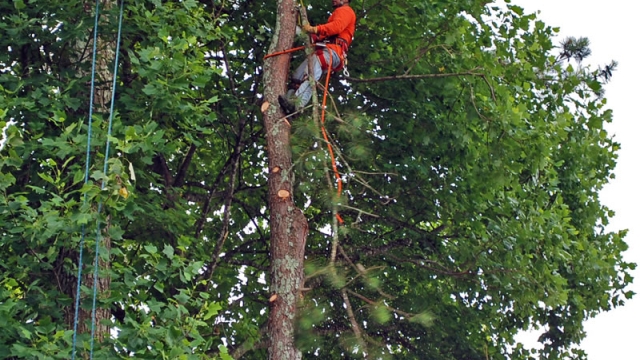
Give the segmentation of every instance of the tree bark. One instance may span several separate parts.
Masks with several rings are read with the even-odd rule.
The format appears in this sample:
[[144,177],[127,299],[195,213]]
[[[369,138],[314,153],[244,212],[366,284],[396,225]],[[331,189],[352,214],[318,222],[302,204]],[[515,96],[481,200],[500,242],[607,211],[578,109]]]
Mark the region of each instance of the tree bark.
[[[270,310],[268,320],[268,349],[269,359],[278,360],[301,359],[301,353],[294,345],[295,322],[299,292],[303,280],[303,270],[304,250],[308,229],[307,221],[302,212],[293,202],[293,189],[294,175],[292,171],[292,159],[290,147],[290,125],[278,105],[277,96],[285,93],[291,55],[281,55],[269,58],[264,65],[264,103],[262,107],[268,150],[268,162],[270,171],[268,183],[269,187],[270,228],[271,232],[270,252],[271,262],[270,273],[271,285]],[[286,50],[292,46],[295,32],[296,9],[292,0],[279,0],[278,5],[277,19],[273,38],[268,53]]]
[[[111,284],[109,274],[110,260],[99,259],[97,264],[99,272],[97,280],[94,285],[93,262],[95,255],[94,246],[83,255],[85,267],[82,272],[82,284],[90,289],[96,288],[96,300],[94,341],[98,344],[110,336],[110,327],[102,321],[111,319],[111,313],[109,307],[100,307],[101,299],[108,298]],[[96,47],[96,69],[94,103],[94,114],[104,114],[108,117],[109,107],[113,94],[112,84],[113,76],[113,61],[115,57],[115,41],[112,34],[106,34],[97,38]],[[92,308],[79,306],[78,312],[78,334],[91,334]],[[106,251],[109,255],[111,248],[111,240],[107,233],[111,223],[111,217],[108,216],[103,230],[98,230],[101,236],[95,236],[95,232],[87,231],[86,238],[91,239],[95,237],[100,243],[100,251]],[[79,41],[76,45],[76,56],[80,62],[91,62],[92,58],[91,53],[86,54],[84,50],[93,48],[93,34],[90,34],[88,42]],[[112,0],[101,0],[100,5],[100,21],[99,30],[104,32],[104,24],[108,18],[102,13],[113,8]],[[70,328],[73,328],[74,316],[73,309],[65,311]],[[77,291],[75,282],[72,282],[66,292],[75,299]],[[88,294],[80,294],[81,304],[92,298],[93,293]],[[89,13],[95,11],[94,3],[86,2],[85,8]],[[91,75],[80,72],[80,76],[86,76]],[[102,164],[97,163],[95,166],[102,168]]]
[[[107,307],[100,307],[101,301],[109,297],[111,280],[109,275],[110,265],[110,260],[106,261],[99,257],[98,266],[99,274],[95,285],[96,289],[96,302],[95,317],[94,342],[99,344],[110,336],[110,326],[101,320],[110,320],[111,316],[111,310]],[[92,308],[81,308],[79,310],[78,333],[82,333],[91,334]],[[101,243],[101,249],[105,249],[109,254],[111,247],[111,240],[108,235],[108,231],[111,221],[108,216],[106,226],[99,239]],[[92,271],[88,271],[92,268],[87,267],[83,273],[83,278],[82,283],[88,288],[93,290],[94,284],[94,276]],[[87,260],[92,260],[95,255],[94,251],[89,251],[91,257],[87,256]]]

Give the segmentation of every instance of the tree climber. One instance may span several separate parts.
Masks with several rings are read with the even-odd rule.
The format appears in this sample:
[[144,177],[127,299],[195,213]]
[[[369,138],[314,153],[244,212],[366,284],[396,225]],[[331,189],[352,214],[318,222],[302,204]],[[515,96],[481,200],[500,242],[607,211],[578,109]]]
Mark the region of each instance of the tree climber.
[[354,11],[349,5],[349,0],[331,0],[334,10],[325,24],[312,26],[307,23],[303,24],[302,30],[312,35],[312,40],[316,45],[316,50],[314,54],[303,61],[293,74],[286,96],[279,95],[278,99],[281,106],[286,114],[291,114],[305,107],[309,101],[312,93],[308,78],[308,59],[311,58],[313,62],[313,76],[317,82],[326,71],[331,63],[332,72],[341,70],[344,66],[344,62],[348,48],[352,42],[355,30],[356,16]]

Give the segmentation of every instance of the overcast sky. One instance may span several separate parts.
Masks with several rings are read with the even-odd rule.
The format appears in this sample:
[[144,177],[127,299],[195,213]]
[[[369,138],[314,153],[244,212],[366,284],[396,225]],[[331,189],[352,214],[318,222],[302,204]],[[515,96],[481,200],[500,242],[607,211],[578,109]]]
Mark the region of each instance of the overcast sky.
[[[631,1],[613,0],[604,1],[588,0],[513,0],[512,3],[522,6],[527,13],[540,10],[539,18],[549,25],[562,28],[557,41],[569,36],[588,37],[591,42],[592,55],[585,62],[594,66],[608,64],[612,59],[619,62],[618,70],[614,73],[612,81],[605,87],[608,108],[612,109],[614,114],[613,124],[606,128],[622,146],[615,171],[616,177],[601,193],[602,202],[617,213],[607,229],[611,230],[630,229],[625,241],[631,246],[624,259],[640,264],[640,218],[636,215],[640,202],[639,170],[640,142],[639,99],[640,67],[638,52],[638,18]],[[636,296],[623,307],[602,314],[586,323],[587,338],[583,341],[582,348],[587,351],[590,360],[640,360],[640,296]],[[629,288],[640,294],[640,273],[637,269],[634,273],[637,282]]]

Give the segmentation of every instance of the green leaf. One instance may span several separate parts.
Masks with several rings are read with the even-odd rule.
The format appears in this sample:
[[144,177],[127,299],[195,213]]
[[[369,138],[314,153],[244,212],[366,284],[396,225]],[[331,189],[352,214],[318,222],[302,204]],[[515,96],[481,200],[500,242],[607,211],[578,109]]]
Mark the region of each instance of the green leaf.
[[163,251],[163,253],[168,257],[166,258],[172,259],[174,255],[174,251],[173,247],[167,244],[165,244]]
[[218,348],[220,352],[220,359],[223,360],[233,360],[233,357],[229,356],[227,348],[223,345],[219,345]]
[[13,0],[14,6],[17,10],[21,10],[25,8],[26,8],[26,6],[24,2],[24,0]]
[[214,316],[216,316],[218,313],[222,308],[218,303],[214,302],[212,302],[207,306],[205,315],[203,316],[203,320],[207,320]]
[[156,246],[150,244],[148,245],[144,245],[144,249],[150,254],[156,254],[158,250]]

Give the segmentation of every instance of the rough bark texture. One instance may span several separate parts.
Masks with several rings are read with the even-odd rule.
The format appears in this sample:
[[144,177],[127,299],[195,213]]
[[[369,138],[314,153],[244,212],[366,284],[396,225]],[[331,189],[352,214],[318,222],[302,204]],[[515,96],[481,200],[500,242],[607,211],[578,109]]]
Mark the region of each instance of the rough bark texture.
[[[94,340],[97,345],[110,336],[110,326],[102,320],[110,320],[111,316],[111,312],[109,308],[101,307],[99,304],[109,297],[110,293],[110,278],[109,273],[110,265],[110,261],[105,261],[101,258],[98,263],[99,269],[99,275],[97,281],[96,290],[97,294],[96,299],[95,330],[95,336]],[[91,334],[91,326],[92,312],[91,308],[80,308],[79,313],[78,333],[84,333]],[[91,267],[87,267],[83,274],[83,285],[90,289],[93,289],[94,283],[93,273]],[[108,219],[107,227],[100,238],[102,245],[101,249],[109,252],[111,247],[111,240],[107,235],[108,227],[110,223],[110,219]],[[86,259],[93,261],[94,252],[90,250],[91,257]],[[89,302],[93,295],[83,297]]]
[[[290,127],[278,105],[277,96],[286,92],[286,84],[290,59],[289,54],[269,58],[264,65],[264,98],[268,106],[263,106],[268,152],[269,174],[269,200],[271,239],[270,248],[271,263],[270,274],[271,305],[268,322],[268,333],[269,343],[268,347],[269,359],[278,360],[301,359],[301,353],[294,346],[294,330],[299,290],[302,285],[304,250],[308,229],[308,225],[302,211],[294,205],[292,185],[294,181],[290,145]],[[292,0],[279,0],[276,27],[269,53],[286,50],[292,46],[295,33],[295,25],[296,11]],[[288,192],[289,196],[282,197],[277,194],[286,194],[282,190]]]

